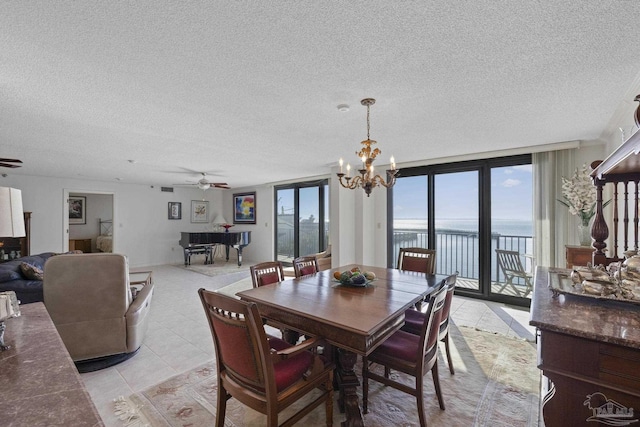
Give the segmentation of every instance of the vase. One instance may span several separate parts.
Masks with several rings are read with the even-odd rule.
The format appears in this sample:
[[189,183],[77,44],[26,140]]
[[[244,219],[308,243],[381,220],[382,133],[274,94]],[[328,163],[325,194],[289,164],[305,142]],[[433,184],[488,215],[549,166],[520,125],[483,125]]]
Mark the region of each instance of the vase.
[[591,246],[592,242],[591,233],[591,227],[588,225],[584,225],[580,224],[582,225],[578,225],[578,236],[580,244],[580,246]]

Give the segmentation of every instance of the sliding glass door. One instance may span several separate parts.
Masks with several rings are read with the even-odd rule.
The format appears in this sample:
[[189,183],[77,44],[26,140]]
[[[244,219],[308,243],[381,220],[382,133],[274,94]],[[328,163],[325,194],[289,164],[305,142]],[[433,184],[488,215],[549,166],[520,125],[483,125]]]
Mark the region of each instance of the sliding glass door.
[[479,229],[480,225],[479,210],[479,171],[471,171],[436,174],[434,178],[434,211],[436,262],[437,273],[454,272],[459,272],[457,281],[468,289],[479,290]]
[[436,249],[436,273],[444,274],[458,273],[457,293],[525,305],[529,303],[526,284],[517,282],[505,287],[506,279],[498,264],[496,249],[506,249],[517,251],[525,267],[532,269],[534,261],[526,256],[533,251],[532,184],[531,173],[531,157],[526,155],[510,157],[404,169],[390,193],[388,211],[390,216],[388,245],[388,265],[395,268],[399,247],[417,247]]
[[276,187],[274,196],[276,201],[275,225],[276,258],[289,266],[296,257],[317,253],[325,250],[328,243],[329,227],[328,184],[327,180],[299,183]]

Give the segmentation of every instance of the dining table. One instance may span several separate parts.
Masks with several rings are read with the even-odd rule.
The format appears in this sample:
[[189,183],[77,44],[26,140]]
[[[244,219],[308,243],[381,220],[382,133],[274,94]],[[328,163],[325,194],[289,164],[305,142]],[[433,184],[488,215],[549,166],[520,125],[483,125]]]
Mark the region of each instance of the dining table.
[[[447,275],[433,275],[365,265],[349,264],[302,277],[254,288],[237,293],[242,300],[256,303],[262,316],[305,335],[321,337],[337,350],[330,356],[335,358],[336,365],[335,378],[339,390],[338,405],[346,417],[341,426],[353,427],[365,426],[357,393],[360,382],[354,368],[359,355],[368,355],[404,324],[404,312],[421,301],[436,289]],[[334,276],[334,272],[350,271],[357,268],[362,272],[374,273],[375,278],[362,285],[343,285]]]

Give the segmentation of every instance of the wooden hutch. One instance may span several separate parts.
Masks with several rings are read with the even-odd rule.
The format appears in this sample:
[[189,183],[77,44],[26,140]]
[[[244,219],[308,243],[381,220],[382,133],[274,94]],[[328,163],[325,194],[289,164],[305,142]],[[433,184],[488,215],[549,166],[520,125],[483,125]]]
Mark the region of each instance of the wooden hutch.
[[[624,425],[640,425],[640,300],[613,300],[605,297],[553,292],[550,288],[562,280],[570,280],[570,270],[537,267],[531,309],[531,324],[537,328],[538,366],[542,372],[542,413],[546,427],[563,426]],[[604,161],[593,163],[592,177],[597,190],[596,215],[591,234],[594,240],[591,260],[594,265],[605,265],[622,260],[626,251],[638,251],[640,157],[640,130],[632,136]],[[603,189],[607,184],[612,185],[611,221],[608,225],[603,213]],[[610,233],[612,247],[605,251]],[[571,289],[570,281],[565,289]]]
[[0,237],[0,249],[4,254],[6,258],[0,260],[0,262],[8,261],[11,253],[20,254],[19,256],[26,256],[30,255],[30,226],[31,212],[24,212],[25,233],[26,232],[25,237],[16,238],[8,237]]

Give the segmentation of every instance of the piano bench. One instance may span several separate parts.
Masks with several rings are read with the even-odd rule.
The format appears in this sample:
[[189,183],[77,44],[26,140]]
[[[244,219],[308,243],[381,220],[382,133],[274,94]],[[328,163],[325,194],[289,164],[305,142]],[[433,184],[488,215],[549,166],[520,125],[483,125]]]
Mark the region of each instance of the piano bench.
[[212,255],[212,245],[205,245],[201,246],[186,248],[184,250],[185,266],[191,265],[191,255],[196,254],[205,254],[205,260],[204,264],[213,264]]

